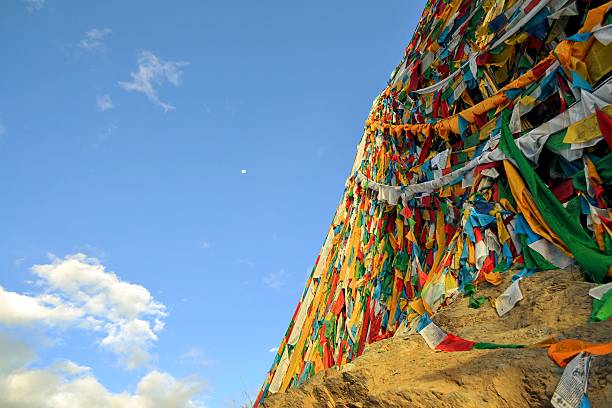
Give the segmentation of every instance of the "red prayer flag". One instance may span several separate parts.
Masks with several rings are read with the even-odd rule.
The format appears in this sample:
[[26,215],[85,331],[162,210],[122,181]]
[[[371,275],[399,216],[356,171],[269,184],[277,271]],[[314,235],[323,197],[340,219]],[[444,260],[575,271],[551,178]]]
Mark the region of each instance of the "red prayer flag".
[[437,345],[435,349],[441,351],[451,352],[464,351],[468,351],[472,349],[476,342],[467,340],[456,336],[452,333],[448,333],[446,337]]
[[604,112],[596,108],[596,116],[598,124],[603,136],[607,143],[610,150],[612,150],[612,119]]

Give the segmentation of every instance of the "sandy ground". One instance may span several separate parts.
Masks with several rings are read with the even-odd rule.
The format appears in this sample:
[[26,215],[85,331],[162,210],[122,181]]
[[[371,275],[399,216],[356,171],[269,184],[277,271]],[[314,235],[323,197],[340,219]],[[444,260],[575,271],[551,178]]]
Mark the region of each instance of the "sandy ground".
[[[268,397],[265,407],[472,407],[549,407],[551,397],[563,371],[547,355],[545,349],[515,349],[477,350],[449,353],[431,351],[419,335],[397,336],[368,346],[363,355],[340,369],[331,369],[317,374],[301,387]],[[611,322],[590,323],[591,302],[587,291],[595,285],[584,282],[577,270],[541,272],[522,281],[521,288],[524,298],[512,311],[500,318],[488,303],[477,309],[468,309],[468,298],[460,299],[439,312],[433,319],[440,327],[466,339],[483,342],[532,344],[550,337],[579,339],[594,342],[612,341]],[[588,393],[593,407],[612,407],[612,355],[593,358]],[[508,273],[500,287],[481,287],[478,294],[495,297],[504,291],[511,281]]]

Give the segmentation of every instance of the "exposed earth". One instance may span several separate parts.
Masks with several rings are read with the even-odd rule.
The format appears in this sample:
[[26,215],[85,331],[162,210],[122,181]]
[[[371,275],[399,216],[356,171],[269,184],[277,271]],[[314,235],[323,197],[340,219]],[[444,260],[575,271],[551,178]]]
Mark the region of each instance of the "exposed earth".
[[[454,407],[547,407],[563,371],[548,356],[545,349],[539,348],[476,350],[449,353],[432,351],[418,334],[398,333],[394,337],[369,345],[362,356],[338,369],[334,368],[318,373],[302,386],[268,397],[263,406],[268,408],[279,407]],[[587,292],[594,284],[585,282],[577,269],[541,272],[522,280],[520,285],[524,298],[515,308],[502,317],[498,317],[494,308],[488,302],[478,309],[468,308],[468,298],[459,299],[436,314],[432,320],[444,330],[466,339],[482,342],[533,344],[551,337],[558,339],[571,338],[594,342],[608,342],[612,340],[611,321],[595,323],[589,321],[592,301]],[[594,356],[589,379],[588,395],[593,408],[612,406],[612,356]],[[484,285],[479,288],[479,294],[493,299],[503,292],[510,282],[509,272],[500,286],[495,287]]]

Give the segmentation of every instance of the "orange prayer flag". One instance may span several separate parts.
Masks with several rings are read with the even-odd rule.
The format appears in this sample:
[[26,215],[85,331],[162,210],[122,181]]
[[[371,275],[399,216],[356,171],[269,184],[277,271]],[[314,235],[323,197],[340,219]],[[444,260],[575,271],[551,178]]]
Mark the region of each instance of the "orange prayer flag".
[[593,343],[589,343],[584,341],[571,339],[560,340],[558,343],[552,345],[548,350],[548,354],[551,359],[561,367],[565,367],[575,356],[581,352],[597,355],[603,355],[612,353],[612,342],[599,344]]

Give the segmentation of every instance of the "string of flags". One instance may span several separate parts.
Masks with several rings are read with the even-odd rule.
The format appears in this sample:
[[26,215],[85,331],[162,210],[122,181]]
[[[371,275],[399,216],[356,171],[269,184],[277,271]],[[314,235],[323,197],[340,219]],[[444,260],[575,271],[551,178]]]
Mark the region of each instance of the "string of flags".
[[[520,282],[536,272],[577,265],[589,281],[601,283],[612,277],[612,216],[610,188],[612,184],[612,12],[612,1],[592,0],[429,0],[400,63],[392,73],[385,89],[373,102],[342,197],[301,298],[256,401],[258,407],[267,396],[301,384],[317,372],[352,361],[363,352],[365,345],[392,336],[402,324],[415,329],[433,350],[466,351],[474,348],[525,347],[520,345],[494,345],[464,340],[439,328],[431,319],[440,307],[451,304],[458,296],[469,296],[471,307],[481,307],[486,301],[477,294],[479,284],[501,285],[503,274],[513,274],[513,282],[494,302],[499,317],[509,313],[522,298]],[[586,394],[567,387],[568,379],[581,378],[585,388],[590,356],[603,350],[584,346],[583,354],[573,353],[572,368],[563,376],[552,402],[555,406],[576,407]],[[608,286],[593,295],[593,322],[612,318],[612,292]],[[549,354],[565,342],[549,345]],[[610,344],[601,346],[610,353]]]

